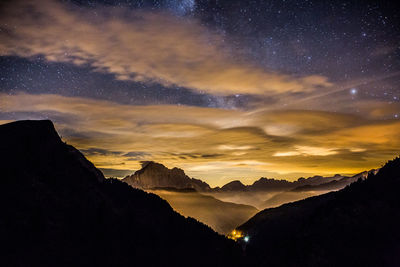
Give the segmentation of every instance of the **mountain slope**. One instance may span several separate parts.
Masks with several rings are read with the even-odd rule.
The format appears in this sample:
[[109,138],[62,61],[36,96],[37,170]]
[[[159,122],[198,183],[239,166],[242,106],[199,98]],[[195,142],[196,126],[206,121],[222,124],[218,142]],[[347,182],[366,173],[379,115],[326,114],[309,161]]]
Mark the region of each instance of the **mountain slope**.
[[103,175],[76,149],[62,142],[50,121],[20,121],[0,126],[0,211],[0,235],[3,245],[0,254],[2,265],[7,266],[179,266],[195,265],[203,266],[211,263],[217,265],[228,265],[240,262],[240,252],[233,242],[217,234],[206,226],[192,219],[187,219],[173,211],[167,202],[156,196],[131,187],[124,183],[114,179],[104,179]]
[[400,158],[389,162],[375,175],[370,175],[368,179],[358,181],[339,191],[326,194],[262,211],[237,229],[250,237],[250,241],[246,247],[247,261],[251,264],[274,266],[398,266],[400,262],[400,193]]
[[199,191],[207,191],[211,190],[210,186],[206,183],[200,180],[188,177],[184,172],[184,171],[178,168],[168,169],[163,165],[152,161],[142,162],[142,168],[131,175],[124,178],[123,181],[134,187],[139,188],[145,189],[160,188],[164,187],[182,189],[189,188],[193,188]]
[[263,209],[281,206],[283,204],[292,202],[305,199],[313,196],[320,195],[327,192],[321,191],[292,191],[288,191],[280,192],[274,195],[266,200],[260,205]]

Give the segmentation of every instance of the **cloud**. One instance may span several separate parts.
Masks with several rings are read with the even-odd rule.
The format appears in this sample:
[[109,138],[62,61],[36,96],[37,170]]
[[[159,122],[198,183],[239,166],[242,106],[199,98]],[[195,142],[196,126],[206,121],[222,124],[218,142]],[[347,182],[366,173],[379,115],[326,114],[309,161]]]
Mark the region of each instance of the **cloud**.
[[[233,179],[240,179],[249,183],[262,176],[291,179],[314,174],[356,173],[364,170],[378,167],[387,160],[397,155],[400,150],[400,121],[392,119],[377,121],[374,116],[366,117],[330,112],[295,110],[269,111],[255,113],[247,111],[170,105],[148,106],[137,106],[120,104],[109,101],[54,95],[40,95],[20,94],[14,95],[0,94],[0,120],[6,122],[12,119],[53,119],[57,128],[64,140],[80,149],[97,166],[104,169],[123,170],[134,170],[140,168],[140,161],[147,160],[159,161],[170,167],[178,166],[188,171],[189,175],[203,179],[213,185],[220,185]],[[272,134],[269,130],[272,126],[276,129]],[[283,135],[278,131],[283,128]]]
[[140,158],[144,156],[149,155],[145,152],[139,151],[130,151],[132,152],[125,153],[124,156],[131,157],[136,157]]
[[88,155],[117,155],[122,154],[122,152],[114,151],[109,151],[99,148],[91,148],[87,149],[83,149],[80,151]]
[[243,146],[227,145],[222,145],[218,146],[218,149],[223,150],[248,150],[253,148],[250,146]]
[[[336,154],[338,153],[335,148],[312,147],[310,147],[312,146],[295,146],[295,150],[293,151],[281,152],[277,152],[272,155],[278,157],[291,156],[303,155],[306,156],[326,156]],[[358,153],[358,150],[354,151]]]
[[81,65],[88,65],[97,71],[115,74],[117,79],[145,82],[156,82],[166,86],[177,85],[207,93],[220,95],[239,94],[274,94],[296,92],[308,92],[318,89],[331,86],[326,77],[315,75],[303,77],[296,77],[268,70],[243,59],[240,52],[230,47],[225,36],[211,31],[192,18],[177,17],[167,13],[146,11],[98,8],[79,8],[73,5],[49,0],[40,0],[36,1],[15,1],[5,4],[0,15],[1,32],[0,55],[15,55],[23,57],[44,56],[48,61],[65,62]]

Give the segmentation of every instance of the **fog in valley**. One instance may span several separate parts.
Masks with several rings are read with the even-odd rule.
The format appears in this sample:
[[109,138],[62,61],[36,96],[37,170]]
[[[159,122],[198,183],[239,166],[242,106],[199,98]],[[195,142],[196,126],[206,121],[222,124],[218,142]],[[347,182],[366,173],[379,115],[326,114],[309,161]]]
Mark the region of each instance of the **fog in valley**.
[[238,226],[245,222],[253,216],[259,211],[268,208],[278,207],[283,204],[322,194],[329,191],[317,191],[295,192],[291,191],[259,192],[198,192],[190,190],[156,189],[158,190],[145,190],[159,196],[167,201],[175,211],[185,216],[194,218],[210,227],[221,234],[228,234]]
[[250,192],[233,192],[203,193],[214,197],[223,201],[231,202],[240,204],[244,204],[253,206],[260,210],[276,207],[286,203],[304,199],[313,196],[319,195],[330,191],[323,190],[325,191],[308,191],[302,192],[286,191],[264,192],[265,191],[257,192],[252,191]]
[[219,200],[209,195],[204,195],[194,191],[188,192],[177,192],[166,190],[146,190],[158,195],[169,203],[175,211],[185,216],[194,218],[210,227],[221,234],[227,234],[237,227],[245,222],[259,211],[253,206],[234,203]]

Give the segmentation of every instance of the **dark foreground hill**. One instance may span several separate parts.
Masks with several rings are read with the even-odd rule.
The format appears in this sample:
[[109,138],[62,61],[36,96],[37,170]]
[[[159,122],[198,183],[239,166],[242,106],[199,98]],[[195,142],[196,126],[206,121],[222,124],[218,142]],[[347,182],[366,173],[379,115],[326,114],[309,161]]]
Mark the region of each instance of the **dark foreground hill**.
[[173,211],[167,202],[154,195],[135,189],[124,183],[113,179],[104,179],[103,175],[76,149],[62,142],[50,121],[20,121],[0,126],[0,238],[2,245],[0,252],[0,266],[157,266],[234,265],[240,262],[240,252],[234,242],[219,235],[206,226],[192,219],[187,219]]
[[375,175],[371,175],[365,180],[361,179],[342,190],[288,204],[275,208],[262,211],[238,228],[242,232],[251,238],[246,247],[246,261],[249,265],[282,266],[400,266],[400,158],[389,162]]

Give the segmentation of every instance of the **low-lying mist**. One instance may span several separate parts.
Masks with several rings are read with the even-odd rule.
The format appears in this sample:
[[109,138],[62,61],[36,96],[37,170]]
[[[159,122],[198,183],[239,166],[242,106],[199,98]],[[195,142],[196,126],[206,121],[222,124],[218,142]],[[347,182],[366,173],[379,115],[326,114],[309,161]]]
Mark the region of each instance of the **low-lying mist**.
[[206,194],[220,200],[240,204],[250,205],[260,210],[268,208],[276,207],[286,203],[301,200],[310,197],[322,194],[330,191],[310,191],[300,192],[286,191],[264,192],[263,191],[257,192],[252,191],[240,192],[220,192],[204,193]]
[[238,204],[219,200],[209,195],[204,195],[197,192],[177,192],[166,190],[146,190],[158,195],[169,203],[172,207],[175,210],[181,214],[188,217],[192,217],[206,224],[216,231],[221,234],[227,234],[237,227],[245,222],[257,213],[259,210],[250,205]]
[[292,191],[260,192],[249,191],[245,192],[213,192],[201,193],[194,191],[176,191],[168,189],[159,189],[155,190],[145,190],[158,195],[167,201],[175,211],[187,217],[192,217],[209,226],[220,234],[227,234],[237,227],[245,222],[253,216],[260,210],[279,206],[283,204],[300,200],[325,193],[330,191],[314,191],[296,192]]

